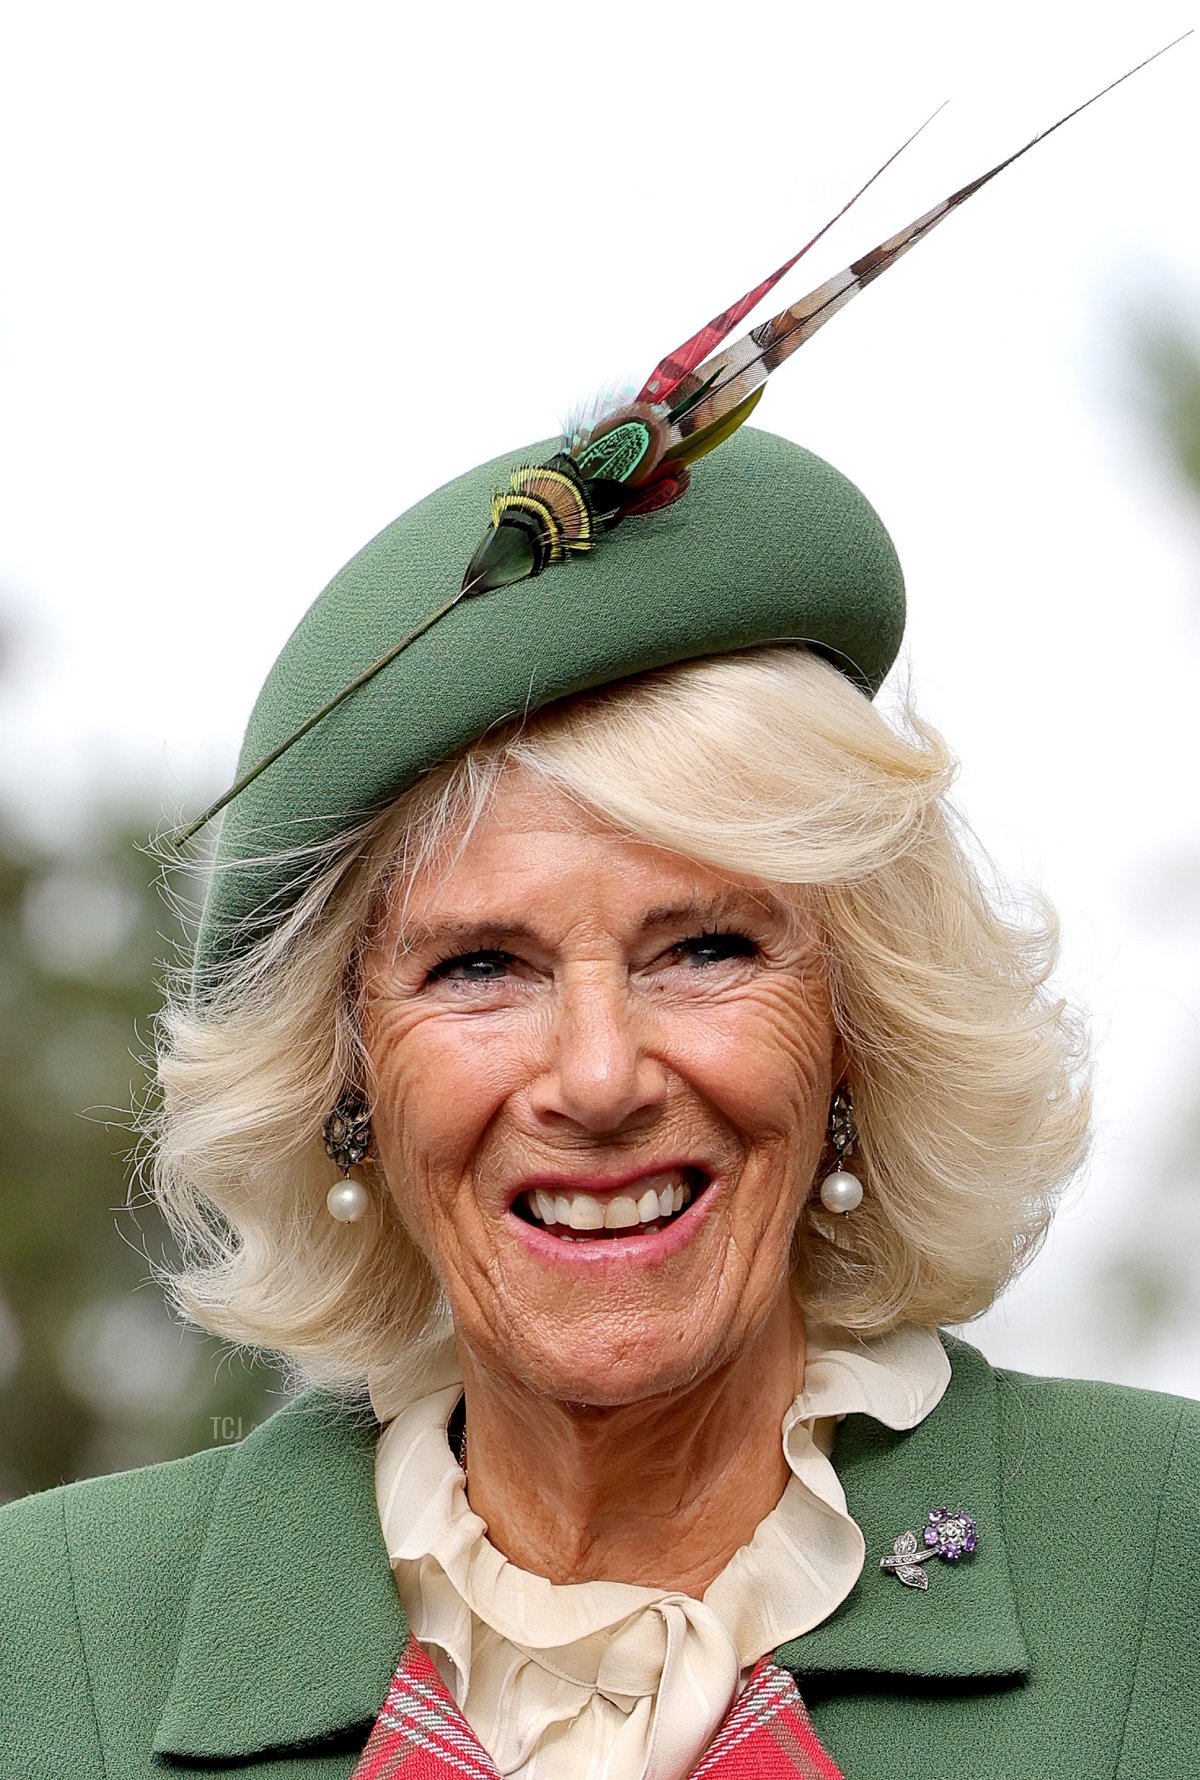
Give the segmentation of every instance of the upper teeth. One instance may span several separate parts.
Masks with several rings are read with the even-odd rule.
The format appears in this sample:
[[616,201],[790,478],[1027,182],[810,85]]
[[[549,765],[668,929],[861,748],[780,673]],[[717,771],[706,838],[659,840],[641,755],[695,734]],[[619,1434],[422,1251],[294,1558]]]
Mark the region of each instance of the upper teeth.
[[523,1196],[525,1207],[539,1221],[576,1230],[621,1229],[634,1227],[667,1218],[680,1211],[691,1199],[691,1188],[684,1186],[676,1172],[643,1181],[634,1189],[604,1198],[584,1190],[550,1191],[539,1189],[531,1190]]

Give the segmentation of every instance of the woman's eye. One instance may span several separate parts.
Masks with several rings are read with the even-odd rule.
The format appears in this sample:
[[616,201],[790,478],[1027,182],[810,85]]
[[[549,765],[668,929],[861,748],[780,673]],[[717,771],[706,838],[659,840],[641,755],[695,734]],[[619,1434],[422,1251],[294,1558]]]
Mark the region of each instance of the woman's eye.
[[678,943],[673,949],[676,956],[694,968],[709,966],[729,959],[755,957],[759,948],[748,936],[735,932],[712,932],[691,937]]
[[430,973],[430,980],[437,980],[474,983],[492,982],[506,976],[513,962],[511,955],[499,950],[485,950],[453,956],[438,963]]

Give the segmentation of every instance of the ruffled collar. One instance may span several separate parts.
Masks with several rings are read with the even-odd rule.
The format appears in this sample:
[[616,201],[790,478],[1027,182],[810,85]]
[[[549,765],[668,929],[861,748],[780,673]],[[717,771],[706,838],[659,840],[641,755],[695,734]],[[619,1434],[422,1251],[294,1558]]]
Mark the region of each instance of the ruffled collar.
[[512,1565],[487,1539],[487,1525],[472,1509],[445,1431],[460,1394],[449,1350],[433,1355],[425,1377],[438,1383],[399,1409],[378,1442],[376,1493],[389,1556],[415,1634],[427,1648],[500,1771],[529,1780],[567,1770],[567,1742],[578,1776],[605,1771],[635,1780],[664,1780],[686,1771],[728,1710],[744,1673],[760,1656],[822,1623],[849,1594],[864,1565],[865,1545],[828,1455],[838,1418],[864,1413],[893,1429],[911,1429],[933,1410],[950,1380],[949,1362],[935,1334],[908,1327],[867,1343],[818,1326],[809,1330],[802,1386],[782,1422],[781,1437],[791,1476],[779,1503],[711,1584],[703,1599],[614,1581],[559,1585]]

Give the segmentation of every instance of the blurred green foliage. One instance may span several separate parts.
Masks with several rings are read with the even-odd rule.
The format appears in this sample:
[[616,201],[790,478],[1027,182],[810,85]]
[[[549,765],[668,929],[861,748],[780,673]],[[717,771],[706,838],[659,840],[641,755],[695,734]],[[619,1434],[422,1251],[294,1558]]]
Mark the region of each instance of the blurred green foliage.
[[179,931],[155,887],[156,867],[141,849],[158,816],[150,811],[97,815],[90,833],[66,838],[52,850],[32,839],[12,810],[0,813],[0,1411],[0,1499],[90,1474],[171,1457],[238,1436],[277,1404],[282,1383],[270,1367],[252,1367],[169,1318],[149,1265],[173,1252],[160,1218],[142,1194],[130,1194],[131,1115],[148,1086],[142,1054],[148,1047],[162,961],[179,941]]
[[1190,333],[1186,325],[1158,322],[1145,325],[1140,331],[1140,356],[1146,401],[1153,425],[1186,485],[1200,502],[1200,339]]

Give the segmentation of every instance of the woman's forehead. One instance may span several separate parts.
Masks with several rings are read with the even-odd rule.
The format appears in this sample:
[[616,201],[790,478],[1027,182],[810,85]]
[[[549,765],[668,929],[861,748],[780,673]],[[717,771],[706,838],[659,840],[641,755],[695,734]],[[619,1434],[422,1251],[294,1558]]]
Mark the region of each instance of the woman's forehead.
[[717,918],[723,910],[780,907],[778,894],[769,886],[708,865],[624,831],[540,775],[513,764],[502,776],[488,805],[466,832],[453,836],[442,854],[393,887],[389,925],[411,936],[435,926],[489,923],[517,932],[535,916],[559,926],[592,903],[617,909],[637,926],[649,928],[688,916]]

